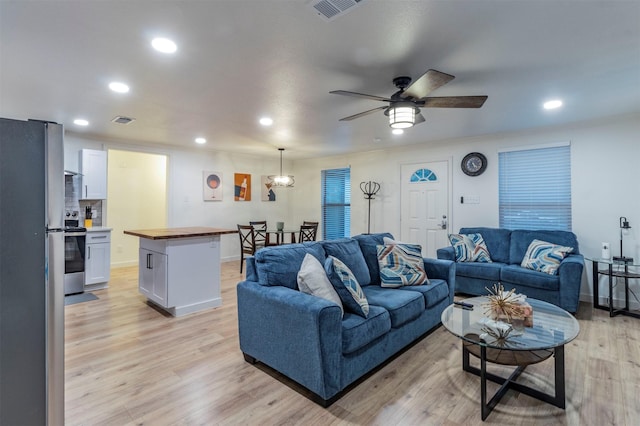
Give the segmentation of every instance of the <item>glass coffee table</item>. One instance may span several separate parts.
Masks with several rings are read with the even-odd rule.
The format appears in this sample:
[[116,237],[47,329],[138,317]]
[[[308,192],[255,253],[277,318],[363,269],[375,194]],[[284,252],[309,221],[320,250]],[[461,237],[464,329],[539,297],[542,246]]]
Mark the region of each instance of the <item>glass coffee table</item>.
[[[481,413],[483,422],[508,390],[512,389],[563,409],[565,408],[565,384],[564,345],[573,340],[579,333],[579,323],[571,314],[556,306],[546,302],[528,298],[527,301],[533,309],[533,327],[520,327],[511,331],[506,338],[498,338],[489,325],[496,325],[490,321],[486,312],[487,297],[475,297],[462,300],[473,308],[466,308],[456,304],[451,305],[444,310],[441,317],[442,323],[448,331],[462,339],[463,370],[481,376]],[[555,396],[516,382],[518,378],[528,365],[544,361],[552,356],[555,360]],[[501,365],[516,366],[514,372],[506,378],[487,372],[487,362]],[[487,403],[486,380],[502,385]],[[470,353],[480,359],[480,369],[469,365]]]

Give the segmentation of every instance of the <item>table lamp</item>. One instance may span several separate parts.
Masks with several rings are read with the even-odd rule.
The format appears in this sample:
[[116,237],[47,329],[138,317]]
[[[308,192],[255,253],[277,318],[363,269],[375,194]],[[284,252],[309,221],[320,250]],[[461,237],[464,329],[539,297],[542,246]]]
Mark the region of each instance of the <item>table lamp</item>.
[[619,221],[620,225],[620,256],[614,256],[613,259],[614,261],[626,263],[632,263],[634,258],[628,257],[623,256],[623,231],[625,230],[632,229],[626,217],[620,217]]

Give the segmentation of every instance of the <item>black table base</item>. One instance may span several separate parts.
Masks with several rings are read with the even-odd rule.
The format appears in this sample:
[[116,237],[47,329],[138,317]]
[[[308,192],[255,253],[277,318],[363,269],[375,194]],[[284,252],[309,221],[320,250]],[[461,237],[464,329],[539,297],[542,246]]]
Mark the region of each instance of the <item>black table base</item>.
[[[487,349],[485,346],[470,344],[463,344],[463,370],[479,376],[481,380],[481,410],[482,420],[485,420],[509,389],[517,391],[560,408],[565,409],[566,402],[565,389],[564,346],[558,346],[552,350],[552,354],[555,360],[555,395],[548,394],[519,383],[515,381],[525,369],[527,365],[535,362],[529,362],[523,365],[518,365],[512,374],[507,378],[502,377],[488,372],[486,366],[487,362],[496,362],[500,364],[504,363],[487,356]],[[487,398],[486,381],[489,380],[502,386],[487,403]],[[480,358],[481,367],[479,369],[470,365],[469,358],[470,353]],[[541,362],[548,357],[539,357]]]

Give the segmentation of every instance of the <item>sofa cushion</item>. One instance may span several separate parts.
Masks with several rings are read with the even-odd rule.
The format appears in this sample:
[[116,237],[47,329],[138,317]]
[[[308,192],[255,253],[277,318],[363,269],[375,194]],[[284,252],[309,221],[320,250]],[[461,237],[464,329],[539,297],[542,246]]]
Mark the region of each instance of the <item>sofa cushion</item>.
[[553,230],[538,230],[534,231],[526,230],[514,230],[511,232],[510,245],[510,254],[508,263],[513,264],[521,264],[522,260],[532,241],[536,239],[546,241],[554,244],[573,248],[573,254],[580,254],[577,239],[575,234],[569,231]]
[[482,235],[491,257],[492,261],[496,262],[509,263],[510,253],[510,240],[511,230],[498,228],[476,227],[472,228],[461,228],[459,234],[473,234],[478,233]]
[[375,285],[380,285],[380,275],[377,257],[377,245],[385,244],[383,240],[385,237],[393,239],[392,233],[380,233],[378,234],[365,234],[357,235],[352,238],[358,242],[369,271],[370,277],[370,284]]
[[271,286],[285,286],[293,289],[297,289],[297,275],[306,254],[308,253],[312,255],[321,262],[324,262],[326,255],[320,243],[316,242],[309,242],[301,244],[292,244],[268,247],[258,250],[255,254],[255,261],[258,278],[258,282],[262,285]]
[[[504,265],[501,271],[501,275],[500,280],[505,288],[506,289],[510,289],[509,283],[515,284],[521,287],[531,287],[545,290],[558,291],[559,289],[559,282],[560,280],[558,275],[553,275],[524,268],[517,265]],[[521,291],[526,295],[526,291]]]
[[391,329],[391,323],[389,313],[387,310],[379,306],[372,306],[370,308],[369,315],[366,319],[352,313],[346,312],[343,318],[342,325],[342,350],[343,354],[349,354],[363,347],[389,332]]
[[496,262],[488,263],[466,263],[462,262],[460,263],[456,263],[456,275],[461,276],[484,279],[487,280],[498,281],[500,278],[500,270],[505,264]]
[[360,246],[356,240],[349,238],[344,238],[335,240],[323,241],[322,244],[327,256],[332,256],[343,262],[351,271],[362,286],[370,284],[370,276],[368,267],[361,250]]
[[399,292],[403,291],[420,293],[423,296],[426,309],[430,308],[442,301],[449,298],[449,287],[446,281],[442,279],[431,279],[429,284],[418,286],[413,286],[403,287],[399,289],[395,289],[394,291]]
[[419,292],[405,292],[394,289],[378,287],[379,286],[368,286],[362,289],[365,293],[369,304],[383,307],[389,312],[392,328],[398,328],[405,324],[419,317],[425,311],[425,304],[424,299]]
[[456,262],[481,262],[486,263],[492,261],[489,252],[481,234],[477,233],[472,234],[450,234],[449,239],[454,249]]
[[420,285],[424,283],[428,283],[428,278],[425,270],[420,246],[411,244],[389,244],[377,246],[377,254],[380,273],[381,287],[398,287],[408,285]]
[[562,246],[536,239],[531,242],[523,259],[521,265],[522,267],[533,270],[546,273],[552,275],[556,275],[560,264],[567,255],[573,251],[573,247]]
[[307,253],[304,258],[300,269],[297,276],[297,281],[300,291],[318,297],[328,300],[340,306],[341,311],[345,314],[340,298],[333,287],[327,276],[323,266],[315,257]]
[[345,308],[350,311],[367,319],[369,310],[369,306],[365,295],[357,280],[350,269],[341,261],[333,256],[329,256],[326,260],[324,265],[326,273],[330,281],[340,298]]

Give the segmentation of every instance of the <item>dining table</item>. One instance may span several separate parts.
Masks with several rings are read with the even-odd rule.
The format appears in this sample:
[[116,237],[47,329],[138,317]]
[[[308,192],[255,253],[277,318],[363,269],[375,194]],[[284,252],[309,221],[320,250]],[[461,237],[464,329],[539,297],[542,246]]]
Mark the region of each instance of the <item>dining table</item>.
[[[275,229],[267,229],[265,232],[266,245],[272,245],[291,244],[296,243],[296,235],[299,231],[299,229],[281,229],[283,230]],[[288,233],[290,235],[289,242],[285,241],[285,237]]]

